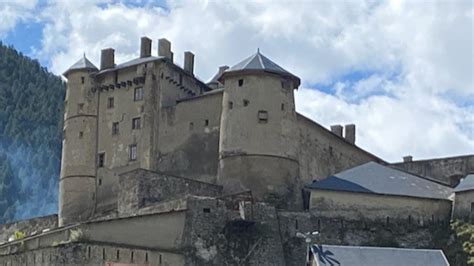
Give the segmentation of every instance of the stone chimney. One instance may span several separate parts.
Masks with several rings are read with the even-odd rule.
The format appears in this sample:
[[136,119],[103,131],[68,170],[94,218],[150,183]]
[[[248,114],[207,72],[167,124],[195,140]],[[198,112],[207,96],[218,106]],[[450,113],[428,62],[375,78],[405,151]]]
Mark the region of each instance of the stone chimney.
[[171,51],[171,44],[167,39],[163,38],[158,40],[158,56],[166,57],[167,58],[172,61],[173,61],[173,54]]
[[403,162],[412,162],[413,160],[413,156],[409,155],[403,157]]
[[115,66],[114,59],[114,49],[110,48],[105,49],[101,50],[101,57],[100,70],[102,70],[112,68]]
[[355,144],[356,133],[356,129],[355,124],[347,124],[349,125],[345,125],[345,137],[344,135],[345,140],[352,144]]
[[343,136],[343,127],[340,125],[332,125],[330,126],[331,132],[332,132],[337,135],[337,136],[342,138]]
[[140,51],[140,58],[150,57],[151,56],[152,40],[147,37],[143,37],[141,38]]
[[194,55],[192,52],[188,51],[184,53],[184,70],[193,75],[194,65]]

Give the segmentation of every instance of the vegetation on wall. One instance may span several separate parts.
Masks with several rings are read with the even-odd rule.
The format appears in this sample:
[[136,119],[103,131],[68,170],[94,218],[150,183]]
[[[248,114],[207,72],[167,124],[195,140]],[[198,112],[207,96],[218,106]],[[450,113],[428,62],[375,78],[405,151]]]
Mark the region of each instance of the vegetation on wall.
[[35,60],[29,58],[16,51],[13,47],[7,47],[0,42],[0,223],[25,218],[53,213],[57,211],[57,191],[61,152],[63,101],[66,87],[60,78],[50,73]]
[[453,232],[453,237],[450,242],[448,248],[447,255],[451,258],[450,262],[454,265],[474,265],[474,224],[472,224],[456,220],[451,223],[451,228]]

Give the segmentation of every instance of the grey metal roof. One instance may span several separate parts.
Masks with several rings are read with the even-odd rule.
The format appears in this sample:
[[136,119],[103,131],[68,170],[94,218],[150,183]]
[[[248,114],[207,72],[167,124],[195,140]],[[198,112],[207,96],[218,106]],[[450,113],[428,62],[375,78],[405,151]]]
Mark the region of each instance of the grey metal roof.
[[459,184],[454,188],[454,192],[459,192],[471,190],[474,190],[474,174],[470,174],[468,175],[462,179],[461,180]]
[[86,69],[96,70],[97,71],[98,69],[94,64],[87,59],[85,55],[84,56],[65,71],[63,75],[68,75],[66,74],[73,70]]
[[325,265],[325,266],[338,265],[365,266],[424,266],[428,265],[433,266],[449,266],[449,263],[441,250],[419,249],[390,248],[380,247],[345,246],[330,245],[312,245],[311,250],[312,253],[318,266]]
[[137,58],[133,59],[123,63],[116,65],[115,67],[102,70],[98,73],[96,74],[100,74],[121,69],[132,66],[136,65],[153,61],[161,59],[165,59],[165,57],[161,57],[149,56],[151,57]]
[[245,59],[239,63],[226,70],[223,74],[228,73],[240,71],[262,71],[269,72],[289,77],[297,81],[299,86],[300,79],[296,76],[289,72],[260,53],[258,49],[257,53]]
[[452,188],[431,181],[396,169],[373,162],[369,162],[364,164],[333,175],[319,181],[316,180],[307,187],[315,189],[322,189],[342,191],[372,193],[379,194],[405,196],[440,199],[448,199],[452,193]]

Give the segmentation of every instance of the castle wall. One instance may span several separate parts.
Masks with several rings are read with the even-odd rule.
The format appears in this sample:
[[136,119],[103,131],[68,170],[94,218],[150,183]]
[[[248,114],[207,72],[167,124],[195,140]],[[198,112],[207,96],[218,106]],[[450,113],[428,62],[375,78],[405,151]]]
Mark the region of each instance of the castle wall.
[[280,76],[267,73],[243,73],[226,76],[222,106],[221,127],[219,149],[219,157],[218,184],[222,184],[226,193],[234,193],[251,189],[254,197],[258,200],[264,200],[275,203],[281,208],[287,208],[291,206],[301,209],[300,194],[297,189],[300,185],[299,179],[297,153],[298,155],[298,129],[296,125],[296,115],[294,108],[293,85]]
[[129,248],[121,246],[92,243],[70,243],[18,253],[6,256],[0,256],[0,265],[10,266],[31,265],[39,266],[82,265],[98,266],[109,265],[128,265],[132,266],[160,265],[167,266],[184,265],[184,259],[182,255],[174,253],[141,248]]
[[159,118],[159,133],[157,137],[157,149],[159,152],[157,155],[154,168],[162,172],[185,177],[211,183],[216,183],[219,142],[219,135],[222,97],[222,92],[209,92],[211,93],[194,98],[178,102],[175,106],[162,108]]
[[[152,79],[156,63],[152,62],[102,74],[98,79],[99,84],[107,85],[130,81],[147,74],[144,82],[133,82],[119,88],[103,90],[99,91],[99,99],[98,154],[105,154],[104,167],[97,167],[97,213],[113,210],[116,206],[118,175],[122,172],[136,168],[142,168],[149,169],[152,153],[152,140],[151,136],[153,127],[153,105],[156,105],[156,81]],[[130,160],[130,145],[137,145],[137,160]],[[143,100],[134,100],[134,94],[136,88],[143,88]],[[132,129],[132,120],[140,118],[140,129]],[[113,135],[112,128],[114,123],[118,123],[118,132]],[[113,107],[109,107],[109,98],[113,98]]]
[[318,180],[336,173],[370,161],[380,162],[381,160],[358,147],[344,140],[323,127],[298,113],[297,118],[298,126],[300,131],[299,140],[300,146],[299,159],[300,173],[303,183],[308,184],[314,180]]
[[474,173],[474,155],[463,156],[453,157],[434,159],[414,161],[396,163],[390,164],[396,168],[415,174],[430,177],[449,185],[456,186],[463,177],[470,173]]
[[58,216],[56,214],[24,220],[19,221],[5,224],[0,224],[0,243],[6,242],[16,231],[18,231],[27,235],[32,235],[36,233],[40,233],[42,230],[47,229],[56,228],[58,225]]
[[415,222],[421,221],[421,223],[433,220],[438,220],[449,221],[451,212],[452,201],[446,200],[408,197],[389,195],[381,195],[366,193],[345,192],[341,191],[317,190],[312,189],[310,199],[310,211],[314,212],[318,215],[330,218],[342,218],[350,220],[375,220],[396,219],[411,219]]
[[456,192],[455,194],[453,206],[453,218],[458,219],[469,220],[474,223],[474,190],[467,190],[469,191]]
[[221,196],[222,187],[185,178],[167,175],[142,169],[137,169],[132,171],[124,173],[120,177],[118,203],[118,210],[121,215],[127,213],[136,213],[139,209],[156,204],[160,202],[184,198],[188,195],[205,196]]
[[59,225],[87,219],[92,215],[96,196],[95,191],[96,174],[95,169],[97,130],[97,95],[91,92],[91,88],[94,83],[88,70],[74,70],[67,75],[68,80],[67,89],[65,100],[65,107],[60,181],[59,182]]
[[343,219],[329,218],[306,212],[279,212],[278,216],[281,234],[281,240],[283,244],[286,261],[286,265],[304,265],[304,255],[306,252],[306,245],[305,240],[296,236],[296,232],[319,232],[319,234],[311,237],[313,244],[361,246],[395,247],[425,249],[442,249],[446,255],[452,253],[448,244],[450,237],[449,230],[449,226],[447,222],[421,225],[413,223],[409,223],[406,219],[402,220],[391,220],[388,225],[385,220],[370,221],[368,220],[359,220],[359,221]]

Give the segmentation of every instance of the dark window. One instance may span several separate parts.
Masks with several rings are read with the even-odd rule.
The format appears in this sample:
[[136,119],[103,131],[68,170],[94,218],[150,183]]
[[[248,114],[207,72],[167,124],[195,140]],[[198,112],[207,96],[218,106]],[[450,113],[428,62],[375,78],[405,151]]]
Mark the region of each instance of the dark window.
[[241,87],[243,85],[244,81],[243,79],[239,79],[238,82],[238,86]]
[[109,109],[114,107],[114,97],[109,97],[107,103],[107,108],[109,108]]
[[193,130],[194,126],[193,122],[190,122],[189,125],[189,130]]
[[182,85],[183,77],[181,73],[179,76],[179,84]]
[[229,108],[229,109],[233,109],[233,102],[231,101],[230,100],[228,104]]
[[116,259],[119,260],[120,258],[120,252],[118,249],[116,252]]
[[132,129],[140,129],[141,127],[141,118],[137,117],[139,118],[133,118],[132,121]]
[[210,208],[203,208],[203,212],[206,213],[210,213]]
[[119,122],[114,122],[112,125],[112,135],[118,135],[119,133]]
[[209,120],[206,119],[205,122],[205,126],[209,126]]
[[258,122],[261,123],[267,123],[268,121],[268,112],[266,111],[261,110],[259,111],[258,112]]
[[105,163],[105,153],[100,153],[98,156],[98,167],[104,167]]
[[66,140],[66,131],[64,128],[63,133],[63,139]]
[[139,88],[135,88],[134,93],[134,101],[139,101],[143,100],[143,87],[137,87]]
[[79,133],[79,138],[81,138],[82,139],[84,134],[81,130]]
[[137,158],[137,146],[136,144],[132,144],[131,146],[130,144],[130,152],[129,157],[130,161],[135,161]]
[[85,82],[85,78],[83,77],[81,77],[81,84],[84,84]]
[[102,184],[102,179],[99,179],[98,181],[98,185],[101,186]]
[[249,100],[245,99],[243,100],[243,104],[245,107],[249,105]]
[[285,106],[283,102],[281,105],[281,110],[284,111],[285,110]]

